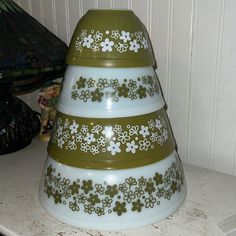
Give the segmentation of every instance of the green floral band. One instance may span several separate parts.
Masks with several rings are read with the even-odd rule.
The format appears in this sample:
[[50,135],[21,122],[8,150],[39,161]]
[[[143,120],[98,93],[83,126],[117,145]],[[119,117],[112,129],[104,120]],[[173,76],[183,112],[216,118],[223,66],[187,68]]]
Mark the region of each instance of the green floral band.
[[146,178],[142,175],[138,178],[129,177],[119,184],[110,185],[106,182],[102,183],[96,183],[89,179],[69,179],[64,177],[59,173],[51,165],[47,167],[47,172],[44,176],[44,191],[48,198],[53,198],[55,204],[59,205],[62,204],[66,206],[75,212],[96,215],[100,217],[110,214],[116,214],[120,216],[129,212],[141,213],[143,209],[155,208],[162,204],[162,201],[168,201],[175,195],[181,192],[184,181],[184,177],[181,163],[176,155],[176,162],[173,162],[164,174],[156,172],[155,175],[150,178]]
[[95,102],[101,102],[105,97],[113,102],[118,102],[120,98],[131,99],[129,100],[143,99],[149,96],[153,97],[155,93],[159,93],[159,88],[157,84],[157,79],[151,76],[143,76],[139,78],[135,79],[124,79],[122,83],[118,82],[118,79],[113,79],[99,78],[98,80],[90,78],[85,78],[81,76],[76,82],[73,86],[73,89],[71,93],[71,98],[75,100],[79,99],[84,102],[90,101]]
[[136,167],[152,163],[161,160],[170,154],[174,149],[174,142],[164,108],[159,111],[143,115],[133,117],[105,119],[91,118],[85,118],[70,116],[60,113],[58,113],[54,123],[53,133],[48,148],[49,155],[56,160],[65,164],[85,168],[112,169]]

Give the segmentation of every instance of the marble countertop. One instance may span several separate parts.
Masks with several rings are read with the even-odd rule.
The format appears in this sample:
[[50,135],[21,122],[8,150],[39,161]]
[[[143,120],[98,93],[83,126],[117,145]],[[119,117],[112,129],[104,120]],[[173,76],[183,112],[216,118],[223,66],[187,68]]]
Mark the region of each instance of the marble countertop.
[[46,148],[47,144],[40,142],[36,137],[31,145],[20,151],[10,154],[0,156],[0,234],[12,236],[67,236],[71,235],[92,236],[143,236],[152,236],[156,235],[167,236],[178,235],[185,236],[200,236],[204,235],[209,236],[218,236],[219,235],[236,236],[236,177],[231,176],[189,165],[184,164],[185,173],[188,186],[188,193],[187,198],[184,204],[176,213],[164,220],[154,225],[127,231],[119,231],[111,232],[105,231],[101,232],[84,229],[79,229],[60,222],[49,215],[42,209],[38,200],[38,190],[44,161],[46,157]]

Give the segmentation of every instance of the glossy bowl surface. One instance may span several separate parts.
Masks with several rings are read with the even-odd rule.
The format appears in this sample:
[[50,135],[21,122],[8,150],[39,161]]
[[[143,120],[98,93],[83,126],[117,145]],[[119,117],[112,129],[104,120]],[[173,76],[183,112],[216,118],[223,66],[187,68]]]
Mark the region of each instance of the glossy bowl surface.
[[144,25],[134,13],[132,10],[123,10],[111,9],[107,10],[99,9],[91,9],[81,18],[76,27],[70,44],[66,60],[66,63],[72,65],[106,67],[129,67],[152,66],[156,65],[150,40]]
[[122,230],[141,227],[146,225],[155,223],[167,217],[173,213],[182,205],[186,195],[186,185],[182,165],[176,153],[174,152],[163,160],[153,164],[136,168],[132,168],[124,170],[97,170],[72,167],[57,162],[48,155],[43,172],[39,196],[42,206],[52,215],[58,219],[73,226],[98,230]]
[[161,110],[139,116],[116,118],[89,118],[70,116],[62,113],[58,113],[55,119],[52,135],[48,147],[48,152],[50,156],[59,162],[72,166],[85,168],[98,169],[122,169],[141,166],[153,163],[162,160],[172,153],[175,148],[175,144],[166,114],[165,109],[159,109]]
[[85,117],[107,118],[118,117],[128,117],[152,112],[160,109],[165,105],[161,92],[160,86],[156,74],[152,67],[128,68],[102,68],[78,66],[68,66],[65,74],[63,86],[59,101],[58,110],[63,113],[76,116]]

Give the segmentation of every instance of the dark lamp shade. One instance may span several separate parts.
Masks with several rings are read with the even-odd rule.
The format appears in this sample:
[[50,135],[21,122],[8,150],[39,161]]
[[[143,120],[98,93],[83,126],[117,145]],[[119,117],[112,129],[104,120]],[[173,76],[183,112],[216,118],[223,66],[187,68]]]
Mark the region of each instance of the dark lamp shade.
[[13,91],[18,92],[28,92],[39,87],[46,81],[51,80],[63,75],[65,68],[65,64],[64,62],[67,51],[67,45],[48,30],[11,0],[0,0],[0,83],[13,82]]
[[36,136],[40,128],[40,122],[35,112],[28,106],[13,94],[20,94],[29,92],[39,88],[44,84],[64,75],[65,67],[65,58],[67,51],[67,45],[48,30],[11,0],[0,0],[0,112],[1,116],[0,121],[0,154],[6,154],[21,149],[31,143],[32,138]]

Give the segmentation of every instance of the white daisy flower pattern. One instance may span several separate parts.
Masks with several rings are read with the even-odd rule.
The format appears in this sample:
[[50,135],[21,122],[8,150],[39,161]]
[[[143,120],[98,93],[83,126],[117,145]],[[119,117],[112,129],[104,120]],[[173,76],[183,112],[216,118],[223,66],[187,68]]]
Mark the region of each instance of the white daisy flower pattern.
[[85,139],[84,137],[84,142],[85,140],[88,144],[92,144],[91,143],[96,141],[95,137],[94,139],[94,134],[90,133],[92,134],[88,133],[87,132]]
[[147,120],[140,124],[126,124],[124,125],[117,123],[107,126],[97,123],[92,122],[90,123],[81,123],[75,119],[70,119],[68,116],[64,119],[60,118],[54,122],[53,133],[50,142],[55,144],[56,148],[73,151],[77,150],[95,156],[105,152],[109,152],[113,156],[124,152],[130,155],[142,151],[150,151],[155,150],[156,147],[162,147],[168,141],[171,136],[166,122],[164,116],[159,115],[152,119]]
[[58,148],[59,147],[62,149],[64,143],[65,143],[62,137],[61,137],[57,140],[58,144]]
[[100,42],[102,43],[100,44],[102,48],[103,53],[104,52],[108,51],[111,52],[112,51],[112,47],[114,44],[114,42],[109,40],[109,38],[106,38],[104,42]]
[[129,50],[131,51],[135,51],[133,52],[137,53],[140,47],[140,46],[137,42],[136,40],[132,41],[131,40]]
[[94,52],[105,52],[103,53],[110,52],[125,53],[130,52],[137,53],[142,50],[143,51],[148,50],[149,46],[148,41],[146,34],[140,31],[136,32],[131,32],[123,30],[112,29],[101,31],[93,29],[91,30],[83,29],[77,38],[75,42],[75,50],[82,52],[83,48],[85,48]]
[[134,140],[129,143],[126,143],[127,149],[126,147],[126,152],[130,152],[134,154],[135,152],[136,154],[136,149],[138,149],[138,145],[136,145]]
[[114,134],[114,132],[112,130],[112,126],[105,126],[104,130],[102,132],[103,136],[104,134],[106,138],[111,138]]
[[91,34],[89,35],[86,37],[85,36],[83,42],[82,46],[89,48],[91,48],[91,44],[93,43],[94,39],[93,39]]
[[71,130],[71,134],[73,134],[77,133],[77,130],[79,126],[74,120],[72,124],[72,125],[69,126],[70,130]]
[[145,126],[141,125],[141,131],[140,129],[139,134],[141,134],[144,138],[150,134],[150,132],[148,130],[148,126]]
[[131,32],[126,32],[122,30],[121,33],[120,39],[123,40],[124,43],[126,43],[126,42],[131,40],[130,33]]
[[120,146],[120,142],[115,143],[114,141],[110,141],[109,144],[110,144],[107,148],[108,151],[112,153],[110,154],[114,156],[116,153],[120,153],[121,151]]

